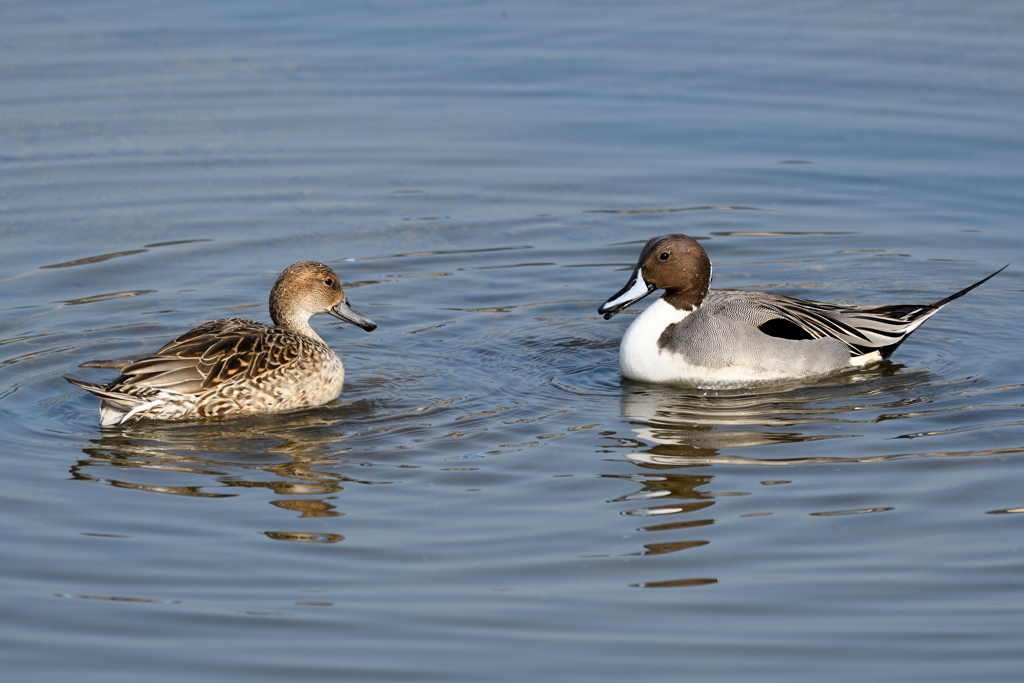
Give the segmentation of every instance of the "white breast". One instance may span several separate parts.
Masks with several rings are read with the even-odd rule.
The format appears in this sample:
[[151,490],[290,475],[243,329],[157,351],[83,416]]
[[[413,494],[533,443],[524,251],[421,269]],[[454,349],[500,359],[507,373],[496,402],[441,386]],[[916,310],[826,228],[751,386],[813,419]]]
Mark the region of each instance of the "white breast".
[[652,383],[676,383],[718,388],[747,385],[752,382],[775,380],[795,376],[781,369],[770,369],[753,364],[732,364],[713,367],[691,363],[687,360],[685,349],[663,349],[658,346],[659,338],[668,326],[684,320],[692,312],[677,309],[662,299],[658,299],[632,323],[623,337],[620,348],[620,366],[622,375],[631,380]]
[[620,366],[623,376],[633,380],[654,383],[675,381],[683,368],[676,368],[672,358],[675,354],[664,352],[658,347],[658,341],[661,335],[668,326],[679,322],[688,316],[691,312],[677,309],[660,298],[637,317],[624,334],[620,348]]

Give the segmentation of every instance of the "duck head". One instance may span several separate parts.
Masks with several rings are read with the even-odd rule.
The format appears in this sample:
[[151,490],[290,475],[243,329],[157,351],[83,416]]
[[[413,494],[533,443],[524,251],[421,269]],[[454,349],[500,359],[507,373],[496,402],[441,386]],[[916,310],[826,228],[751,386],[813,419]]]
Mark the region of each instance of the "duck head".
[[270,296],[270,313],[275,325],[299,331],[305,331],[309,317],[314,314],[327,313],[341,320],[355,325],[367,331],[373,331],[377,326],[374,322],[352,309],[348,303],[338,277],[330,267],[314,261],[302,261],[289,266],[277,279]]
[[598,312],[607,319],[658,289],[665,289],[664,301],[678,309],[690,311],[696,309],[707,295],[712,277],[712,269],[710,261],[704,250],[694,239],[682,234],[670,234],[651,239],[644,247],[627,284],[598,308]]

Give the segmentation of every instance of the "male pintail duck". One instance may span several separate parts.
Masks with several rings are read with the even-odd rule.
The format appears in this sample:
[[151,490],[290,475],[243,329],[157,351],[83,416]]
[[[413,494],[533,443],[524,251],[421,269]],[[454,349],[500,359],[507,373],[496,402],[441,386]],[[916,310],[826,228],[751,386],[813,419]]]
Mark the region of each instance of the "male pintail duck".
[[619,356],[622,375],[632,380],[654,383],[680,383],[704,386],[736,386],[752,382],[819,375],[888,358],[909,335],[944,306],[987,281],[1003,269],[946,298],[929,305],[845,306],[798,299],[769,293],[735,290],[709,290],[713,268],[703,248],[693,239],[680,233],[653,238],[644,247],[627,285],[597,309],[607,319],[659,288],[666,293],[638,316],[623,336]]
[[307,323],[312,314],[326,313],[372,332],[377,324],[350,308],[338,278],[331,268],[318,262],[306,261],[293,264],[281,273],[271,291],[269,305],[274,327],[247,320],[231,318],[206,322],[165,345],[155,355],[138,360],[101,360],[86,362],[79,367],[113,369],[122,374],[109,384],[98,384],[67,378],[72,383],[100,397],[101,426],[115,425],[142,418],[163,420],[269,412],[321,405],[341,395],[345,371],[341,360]]

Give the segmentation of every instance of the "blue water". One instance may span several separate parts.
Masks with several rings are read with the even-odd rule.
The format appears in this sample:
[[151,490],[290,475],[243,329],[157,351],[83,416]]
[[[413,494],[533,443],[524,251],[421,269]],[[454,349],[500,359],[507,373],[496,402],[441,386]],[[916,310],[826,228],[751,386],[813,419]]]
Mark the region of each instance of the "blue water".
[[[0,456],[0,679],[16,681],[525,680],[1018,681],[1024,666],[1019,634],[1024,626],[1024,363],[1021,358],[1024,8],[1017,3],[578,3],[574,4],[185,2],[40,2],[0,4],[0,415],[6,436]],[[714,262],[715,286],[750,288],[825,301],[886,304],[936,301],[1011,262],[1009,269],[930,319],[890,360],[857,372],[804,382],[716,392],[635,384],[618,376],[617,343],[638,310],[603,321],[595,308],[623,285],[644,241],[671,231],[697,236]],[[284,266],[311,258],[335,267],[354,307],[380,324],[372,335],[321,315],[312,324],[346,362],[343,398],[319,409],[268,417],[100,429],[96,400],[62,379],[109,377],[76,365],[95,358],[137,358],[204,320],[235,315],[265,321],[268,290]]]

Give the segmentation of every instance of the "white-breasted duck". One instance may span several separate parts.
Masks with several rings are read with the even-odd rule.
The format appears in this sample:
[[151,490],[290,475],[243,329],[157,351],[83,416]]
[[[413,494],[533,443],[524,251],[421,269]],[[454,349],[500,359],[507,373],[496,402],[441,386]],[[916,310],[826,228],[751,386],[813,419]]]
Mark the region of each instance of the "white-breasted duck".
[[909,335],[944,306],[987,281],[1003,269],[935,303],[922,305],[850,306],[816,302],[768,293],[737,290],[710,290],[713,266],[703,248],[693,239],[681,233],[652,238],[643,249],[627,285],[597,309],[606,319],[661,288],[666,293],[636,318],[624,335],[620,347],[620,366],[623,376],[641,382],[694,384],[702,386],[740,386],[752,382],[816,376],[888,358]]
[[293,264],[281,273],[271,291],[269,305],[274,326],[233,317],[204,323],[172,341],[151,356],[137,360],[101,360],[86,362],[79,367],[119,370],[121,375],[107,385],[65,378],[69,381],[101,398],[101,426],[117,425],[141,418],[165,420],[280,411],[325,404],[341,395],[345,372],[341,359],[308,324],[309,316],[323,312],[372,332],[377,325],[350,307],[335,271],[320,262],[305,261]]

